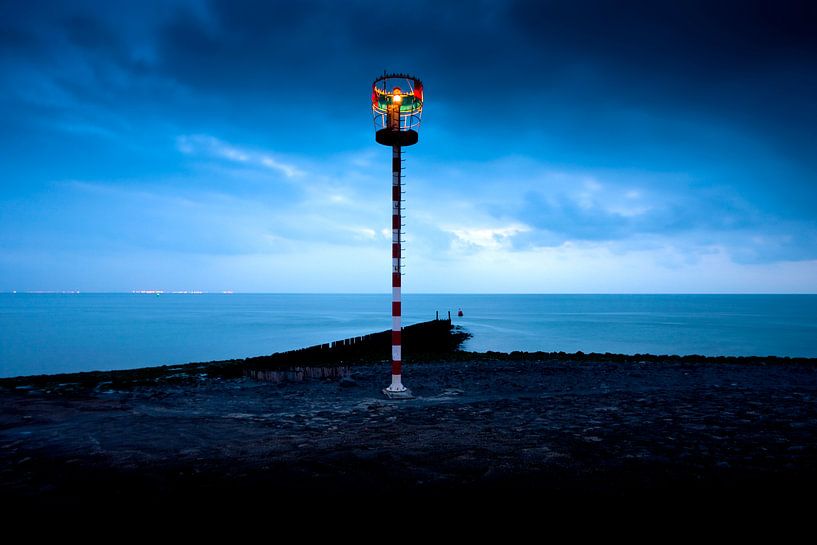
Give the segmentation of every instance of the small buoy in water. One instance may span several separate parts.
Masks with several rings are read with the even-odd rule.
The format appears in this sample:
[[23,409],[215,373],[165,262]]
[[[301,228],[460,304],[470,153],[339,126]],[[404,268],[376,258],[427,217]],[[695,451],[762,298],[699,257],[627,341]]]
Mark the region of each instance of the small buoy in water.
[[460,308],[457,313],[458,317],[462,317],[463,316],[463,312],[461,308]]

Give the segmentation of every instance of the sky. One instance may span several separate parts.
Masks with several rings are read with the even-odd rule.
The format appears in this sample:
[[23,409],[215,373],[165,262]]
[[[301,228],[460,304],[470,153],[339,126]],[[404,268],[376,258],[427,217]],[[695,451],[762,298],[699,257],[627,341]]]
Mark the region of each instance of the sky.
[[811,2],[501,1],[439,2],[167,0],[50,2],[0,0],[0,291],[66,290],[121,291],[154,289],[253,292],[389,292],[390,282],[390,150],[375,143],[370,104],[371,82],[384,71],[412,73],[423,80],[426,100],[418,145],[406,149],[405,292],[546,293],[815,293],[817,286],[817,4]]

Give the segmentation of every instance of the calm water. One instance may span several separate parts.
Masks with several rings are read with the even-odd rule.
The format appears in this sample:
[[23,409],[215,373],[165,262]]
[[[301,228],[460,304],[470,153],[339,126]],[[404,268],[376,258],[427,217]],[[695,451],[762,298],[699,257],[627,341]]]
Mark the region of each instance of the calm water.
[[[189,295],[83,294],[0,294],[0,376],[134,367],[252,356],[305,346],[390,328],[390,295],[341,295],[219,294]],[[725,355],[780,355],[817,357],[817,295],[404,295],[406,324],[431,319],[437,309],[443,315],[462,306],[465,316],[454,320],[475,335],[465,348],[472,350],[524,350]]]

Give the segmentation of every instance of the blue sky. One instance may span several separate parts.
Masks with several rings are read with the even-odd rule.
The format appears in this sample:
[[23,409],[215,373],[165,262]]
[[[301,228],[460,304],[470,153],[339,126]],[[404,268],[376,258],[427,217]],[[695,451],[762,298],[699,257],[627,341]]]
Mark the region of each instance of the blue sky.
[[817,184],[817,7],[808,2],[405,2],[254,2],[181,0],[130,2],[0,2],[0,290],[126,291],[136,289],[289,292],[387,292],[390,284],[390,150],[376,144],[369,109],[370,83],[383,70],[412,72],[425,81],[426,105],[419,144],[406,151],[406,292],[817,292]]

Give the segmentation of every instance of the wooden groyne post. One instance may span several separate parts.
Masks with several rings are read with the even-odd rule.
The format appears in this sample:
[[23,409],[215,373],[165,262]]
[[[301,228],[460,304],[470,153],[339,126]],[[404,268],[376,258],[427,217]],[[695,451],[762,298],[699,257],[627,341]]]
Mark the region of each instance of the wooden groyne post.
[[[342,372],[328,369],[342,368],[348,370],[349,364],[388,360],[392,344],[392,331],[387,330],[371,334],[347,338],[290,351],[245,360],[243,375],[258,379],[277,381],[279,377],[288,377],[297,380],[304,378],[324,378],[342,376]],[[454,334],[451,319],[436,319],[404,327],[401,332],[404,342],[412,348],[412,353],[418,355],[430,355],[449,352],[457,350],[463,339],[461,334]],[[326,369],[323,371],[305,371],[311,369]],[[290,375],[280,374],[286,372],[294,373]]]

